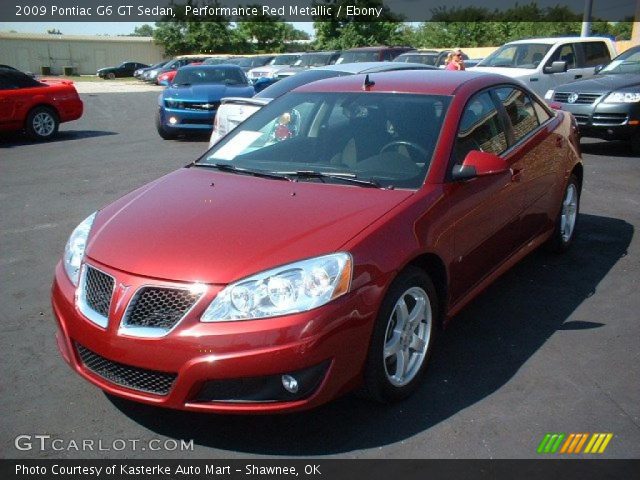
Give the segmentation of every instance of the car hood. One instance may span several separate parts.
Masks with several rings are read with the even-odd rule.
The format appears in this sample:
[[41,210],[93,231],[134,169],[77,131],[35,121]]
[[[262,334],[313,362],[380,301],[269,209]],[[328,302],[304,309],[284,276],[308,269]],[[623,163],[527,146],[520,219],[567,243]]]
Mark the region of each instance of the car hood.
[[336,251],[374,221],[411,196],[414,192],[403,190],[384,190],[340,184],[292,182],[225,173],[209,169],[193,167],[176,171],[129,194],[100,211],[93,225],[86,251],[89,258],[116,269],[143,276],[179,281],[225,284],[267,269],[299,260]]
[[251,73],[261,73],[265,74],[272,73],[276,73],[285,69],[287,69],[291,68],[290,66],[286,65],[272,65],[268,66],[258,67],[255,68],[250,70]]
[[97,72],[103,72],[115,70],[118,68],[116,67],[104,67],[99,69],[98,68]]
[[538,71],[534,69],[512,68],[504,67],[487,67],[475,66],[468,69],[470,71],[482,72],[498,74],[506,76],[512,78],[519,78],[538,74]]
[[167,89],[163,91],[162,95],[164,99],[172,98],[182,100],[211,101],[219,101],[222,97],[237,96],[252,96],[254,92],[253,87],[244,85],[240,86],[229,86],[221,84],[202,84],[204,85],[181,86],[171,86]]
[[609,75],[597,75],[591,78],[574,82],[558,87],[556,91],[567,92],[574,92],[578,93],[582,92],[589,93],[606,93],[612,90],[640,85],[640,74],[611,74]]

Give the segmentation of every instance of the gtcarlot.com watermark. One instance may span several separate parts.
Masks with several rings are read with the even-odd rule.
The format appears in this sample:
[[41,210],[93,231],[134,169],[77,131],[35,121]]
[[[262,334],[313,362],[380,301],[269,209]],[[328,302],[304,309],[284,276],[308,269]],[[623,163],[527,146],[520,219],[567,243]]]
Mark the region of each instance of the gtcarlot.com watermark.
[[96,439],[68,439],[55,438],[47,434],[39,434],[31,435],[23,434],[14,438],[14,445],[17,450],[24,451],[76,451],[80,452],[101,451],[107,452],[112,451],[169,451],[173,452],[180,451],[194,451],[194,439],[187,440],[163,439],[127,439],[117,438],[112,440]]

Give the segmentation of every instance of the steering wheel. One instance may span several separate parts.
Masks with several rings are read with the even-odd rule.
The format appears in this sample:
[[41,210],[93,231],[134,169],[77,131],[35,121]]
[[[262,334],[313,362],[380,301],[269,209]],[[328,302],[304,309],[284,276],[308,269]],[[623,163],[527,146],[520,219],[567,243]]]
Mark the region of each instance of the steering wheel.
[[402,140],[397,140],[388,143],[382,147],[379,153],[382,154],[387,150],[393,147],[398,146],[402,146],[409,147],[420,154],[426,159],[428,153],[426,149],[419,145],[413,142]]

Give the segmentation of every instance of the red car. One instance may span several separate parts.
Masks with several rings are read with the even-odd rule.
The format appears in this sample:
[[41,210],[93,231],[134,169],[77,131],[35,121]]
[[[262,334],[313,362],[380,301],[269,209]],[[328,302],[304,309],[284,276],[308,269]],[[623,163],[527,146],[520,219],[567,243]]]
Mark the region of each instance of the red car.
[[75,120],[81,117],[83,112],[83,104],[72,82],[56,80],[37,80],[15,69],[0,67],[0,131],[14,131],[25,130],[30,137],[36,140],[48,140],[56,135],[60,123]]
[[[174,70],[170,70],[165,72],[158,75],[156,79],[156,84],[164,86],[168,86],[172,84],[175,77],[178,72],[178,69]],[[187,65],[195,66],[203,64],[201,62],[192,62]]]
[[522,85],[502,76],[467,72],[405,71],[340,77],[308,84],[280,97],[254,114],[192,164],[138,189],[88,217],[73,231],[55,275],[52,297],[62,355],[78,374],[111,394],[154,405],[187,410],[226,413],[285,412],[315,407],[361,385],[373,399],[388,402],[406,397],[417,387],[427,365],[437,331],[488,285],[526,255],[545,243],[556,252],[569,248],[574,235],[584,174],[572,115],[552,110]]

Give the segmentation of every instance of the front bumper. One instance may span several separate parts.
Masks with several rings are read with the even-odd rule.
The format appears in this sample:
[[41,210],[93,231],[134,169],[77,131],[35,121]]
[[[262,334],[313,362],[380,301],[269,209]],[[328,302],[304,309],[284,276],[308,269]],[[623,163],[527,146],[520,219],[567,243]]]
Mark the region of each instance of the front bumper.
[[[160,120],[163,126],[168,130],[185,133],[194,132],[210,132],[213,128],[213,124],[217,110],[205,110],[201,111],[189,110],[175,109],[164,107],[160,107]],[[175,119],[175,123],[170,121],[171,118]]]
[[619,139],[623,140],[631,138],[639,133],[640,119],[640,104],[636,103],[624,104],[607,104],[600,101],[593,104],[576,104],[562,103],[562,109],[573,114],[579,126],[580,136],[608,139]]
[[[166,337],[155,338],[127,336],[119,330],[121,318],[136,288],[155,280],[146,279],[111,269],[92,261],[94,266],[115,277],[116,285],[107,327],[101,328],[83,315],[76,305],[76,289],[67,277],[61,264],[57,266],[52,292],[52,306],[58,324],[57,341],[61,354],[74,371],[105,391],[131,400],[174,409],[226,413],[270,413],[294,411],[316,407],[359,385],[377,306],[377,297],[383,289],[380,285],[370,285],[317,309],[299,314],[260,320],[214,323],[201,323],[199,317],[222,287],[210,286],[193,308]],[[278,376],[313,368],[322,365],[322,377],[307,397],[290,401],[204,401],[203,392],[212,382]],[[83,362],[82,347],[105,359],[132,368],[175,374],[175,380],[167,394],[160,395],[124,386],[96,373]],[[170,282],[159,282],[169,286],[185,286]]]

